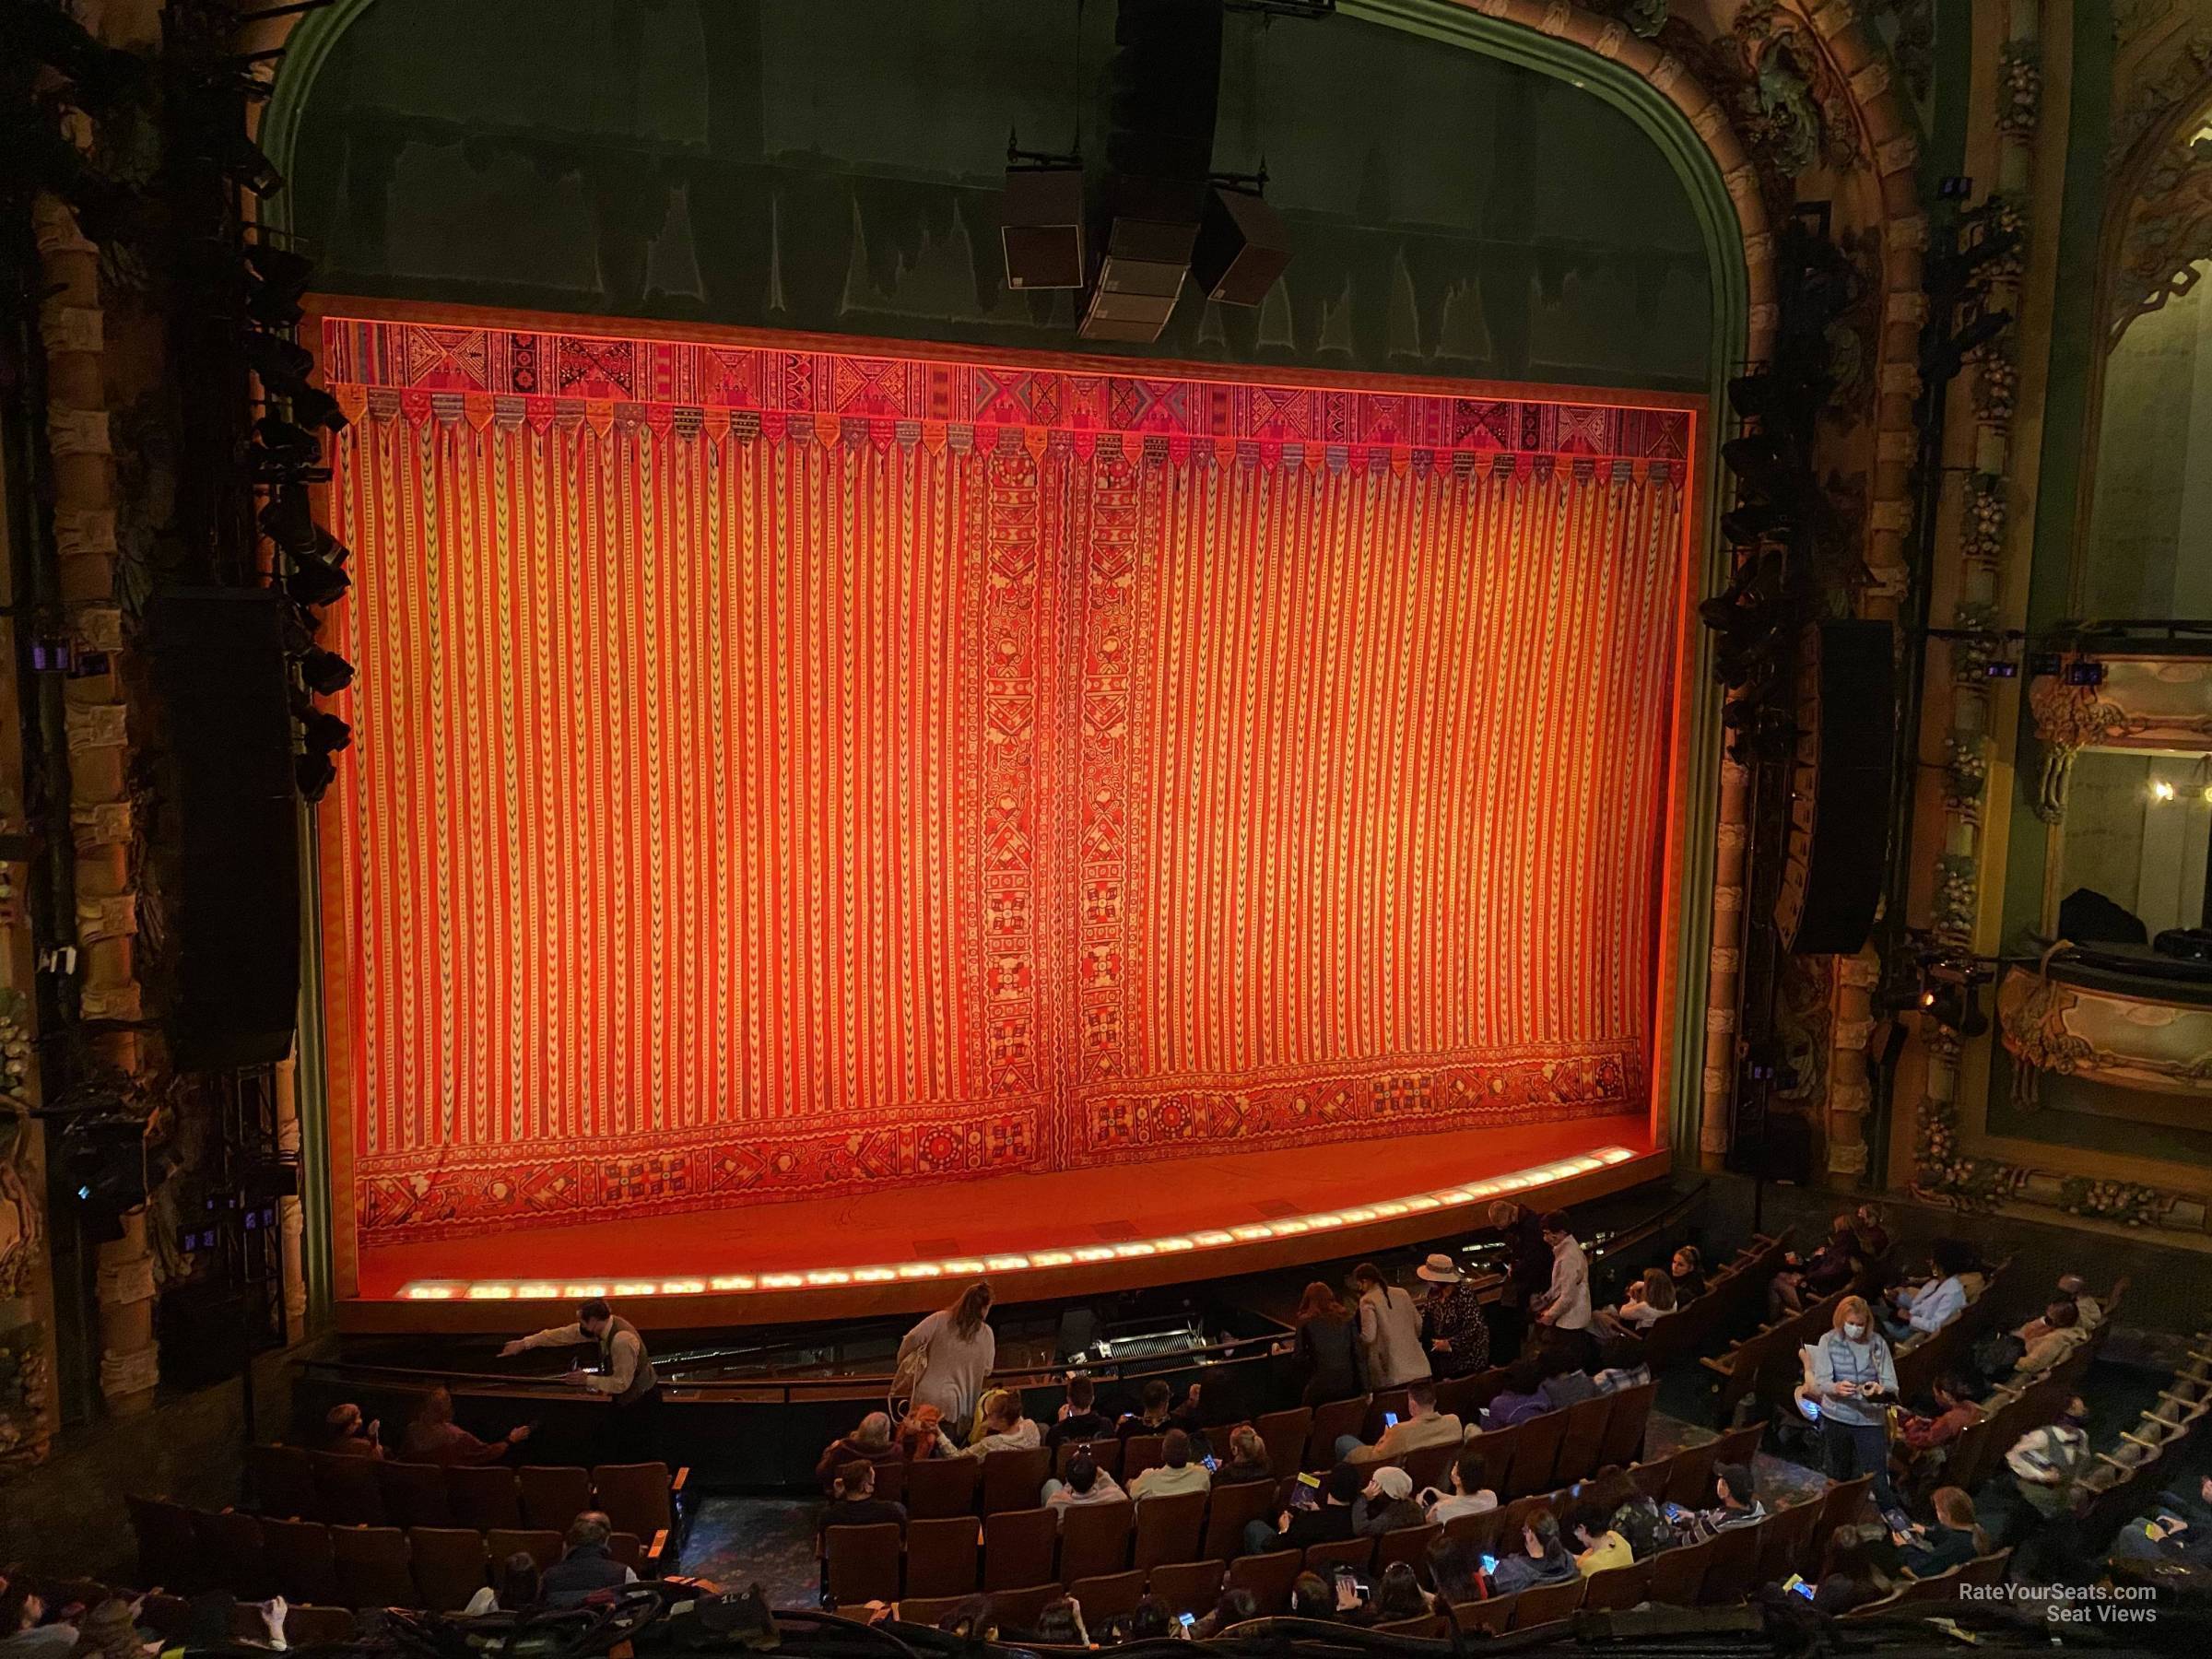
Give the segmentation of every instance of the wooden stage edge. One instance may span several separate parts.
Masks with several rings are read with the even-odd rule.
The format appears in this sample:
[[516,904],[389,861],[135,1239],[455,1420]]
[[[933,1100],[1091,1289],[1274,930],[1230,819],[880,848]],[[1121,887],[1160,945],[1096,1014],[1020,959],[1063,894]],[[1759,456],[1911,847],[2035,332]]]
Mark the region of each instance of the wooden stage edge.
[[[990,1275],[1003,1305],[1052,1300],[1229,1277],[1404,1247],[1479,1228],[1490,1203],[1504,1198],[1549,1209],[1587,1202],[1666,1177],[1672,1167],[1670,1151],[1645,1144],[1612,1148],[1626,1156],[1553,1178],[1500,1188],[1494,1179],[1474,1181],[1465,1200],[1414,1208],[1399,1198],[1372,1200],[1346,1208],[1396,1207],[1403,1212],[1294,1230],[1278,1221],[1266,1236],[1139,1254],[1108,1253],[1105,1259],[1004,1270],[981,1263],[962,1265]],[[662,1293],[658,1285],[606,1284],[604,1291],[641,1329],[705,1330],[923,1312],[944,1304],[958,1276],[948,1271],[874,1282],[807,1283],[724,1292]],[[334,1307],[338,1330],[350,1334],[485,1334],[568,1322],[574,1286],[553,1296],[473,1296],[458,1288],[437,1300],[406,1297],[339,1299]]]

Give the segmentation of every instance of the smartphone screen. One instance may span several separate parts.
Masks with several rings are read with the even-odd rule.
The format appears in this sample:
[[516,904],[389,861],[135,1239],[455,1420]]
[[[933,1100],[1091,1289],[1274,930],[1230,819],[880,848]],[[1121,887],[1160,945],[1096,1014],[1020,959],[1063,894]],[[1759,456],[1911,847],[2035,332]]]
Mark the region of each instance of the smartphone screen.
[[1194,1627],[1197,1621],[1195,1614],[1185,1611],[1179,1616],[1179,1621],[1183,1628],[1187,1630]]
[[1399,1420],[1397,1414],[1386,1411],[1383,1415],[1383,1421],[1386,1429],[1397,1427]]
[[1480,1557],[1481,1569],[1487,1573],[1493,1573],[1498,1566],[1499,1559],[1493,1555],[1486,1554]]
[[1217,1472],[1220,1466],[1218,1458],[1213,1455],[1209,1455],[1201,1460],[1202,1465],[1210,1472]]
[[1319,1476],[1310,1471],[1300,1473],[1297,1477],[1299,1483],[1312,1488],[1318,1489],[1321,1484]]

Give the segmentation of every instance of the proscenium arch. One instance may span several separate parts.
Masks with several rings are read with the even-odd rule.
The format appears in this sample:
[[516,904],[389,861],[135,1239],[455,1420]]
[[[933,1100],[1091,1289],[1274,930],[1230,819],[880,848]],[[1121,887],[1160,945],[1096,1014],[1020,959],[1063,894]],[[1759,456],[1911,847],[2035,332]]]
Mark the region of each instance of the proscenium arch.
[[[1646,77],[1612,55],[1627,40],[1619,25],[1565,6],[1551,6],[1547,24],[1573,16],[1600,42],[1596,49],[1548,29],[1499,16],[1499,0],[1340,0],[1346,14],[1477,53],[1568,84],[1629,118],[1659,152],[1683,187],[1704,244],[1710,292],[1707,411],[1698,446],[1702,491],[1690,509],[1700,592],[1725,579],[1717,526],[1724,481],[1718,453],[1726,380],[1754,349],[1750,247],[1768,245],[1756,193],[1738,155],[1735,193],[1712,143],[1662,88],[1668,76]],[[1677,1158],[1696,1158],[1707,1037],[1708,977],[1712,935],[1721,738],[1719,699],[1711,693],[1711,643],[1704,629],[1689,637],[1675,694],[1686,718],[1674,850],[1677,912],[1667,1096],[1670,1137]],[[335,1295],[331,1222],[349,1206],[332,1187],[326,1125],[326,1063],[314,814],[302,806],[303,968],[297,1088],[306,1185],[322,1222],[304,1230],[304,1255],[312,1307],[326,1312]],[[301,124],[319,74],[340,37],[376,0],[337,0],[322,9],[262,24],[247,40],[251,49],[284,48],[272,94],[261,114],[256,139],[280,173],[291,171]],[[288,200],[281,194],[262,206],[262,220],[277,231],[290,229]],[[1771,306],[1762,305],[1764,333],[1771,328]]]

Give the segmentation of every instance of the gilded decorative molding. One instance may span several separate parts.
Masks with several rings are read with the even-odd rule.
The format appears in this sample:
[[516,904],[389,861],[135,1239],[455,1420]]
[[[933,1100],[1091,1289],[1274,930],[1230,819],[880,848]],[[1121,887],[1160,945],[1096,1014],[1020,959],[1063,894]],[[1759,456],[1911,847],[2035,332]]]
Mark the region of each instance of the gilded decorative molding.
[[2117,254],[2112,265],[2106,347],[2112,350],[2136,319],[2161,309],[2170,300],[2190,293],[2203,275],[2202,262],[2212,258],[2212,138],[2188,132],[2154,162],[2126,203]]
[[1998,992],[1999,1024],[2006,1050],[2034,1071],[2087,1078],[2119,1088],[2172,1095],[2212,1097],[2212,1006],[2175,1002],[2159,996],[2072,983],[2056,976],[2015,967],[2007,974]]

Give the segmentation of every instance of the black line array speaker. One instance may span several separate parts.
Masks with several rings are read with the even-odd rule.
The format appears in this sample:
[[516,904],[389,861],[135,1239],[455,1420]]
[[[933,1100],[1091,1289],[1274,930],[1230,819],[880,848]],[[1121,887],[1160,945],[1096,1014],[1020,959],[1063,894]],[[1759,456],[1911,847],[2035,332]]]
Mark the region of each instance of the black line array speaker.
[[300,846],[288,681],[284,645],[285,601],[271,589],[172,589],[153,600],[148,618],[157,687],[163,702],[167,738],[162,789],[178,856],[171,873],[169,1036],[177,1065],[187,1069],[210,1070],[276,1062],[288,1054],[295,1036],[300,971]]
[[1797,747],[1791,771],[1790,815],[1783,871],[1773,913],[1785,947],[1798,955],[1851,954],[1864,947],[1882,896],[1897,722],[1892,624],[1885,621],[1823,621],[1806,629],[1798,653]]

